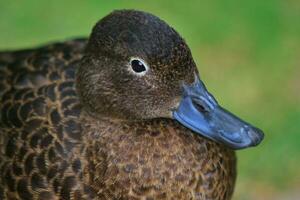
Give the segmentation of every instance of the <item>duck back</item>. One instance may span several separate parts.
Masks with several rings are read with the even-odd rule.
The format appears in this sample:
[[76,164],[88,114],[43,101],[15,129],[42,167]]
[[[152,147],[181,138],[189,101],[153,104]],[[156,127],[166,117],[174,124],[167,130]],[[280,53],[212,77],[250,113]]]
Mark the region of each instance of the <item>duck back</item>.
[[4,52],[0,53],[0,133],[0,199],[59,199],[67,199],[71,196],[69,192],[76,176],[70,170],[78,170],[79,167],[71,161],[74,149],[81,139],[80,121],[78,120],[81,110],[78,98],[76,94],[74,79],[78,61],[81,59],[86,42],[83,38],[66,42],[53,44],[36,49],[18,51]]

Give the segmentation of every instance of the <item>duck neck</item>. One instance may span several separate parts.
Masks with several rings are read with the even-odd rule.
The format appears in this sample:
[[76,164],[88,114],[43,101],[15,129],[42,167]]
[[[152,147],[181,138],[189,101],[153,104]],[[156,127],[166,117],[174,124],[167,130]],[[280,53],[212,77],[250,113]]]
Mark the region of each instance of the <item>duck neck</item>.
[[[85,159],[85,163],[84,170],[85,174],[83,178],[85,183],[93,188],[96,193],[101,194],[113,195],[117,198],[124,195],[131,196],[133,191],[139,191],[135,195],[147,188],[154,193],[167,193],[171,187],[175,187],[176,191],[182,189],[181,186],[190,189],[189,183],[197,185],[199,184],[201,188],[213,186],[215,183],[224,182],[230,195],[235,178],[235,159],[234,152],[228,149],[224,146],[194,134],[174,120],[166,119],[158,119],[136,122],[130,122],[122,120],[109,119],[105,118],[101,120],[93,118],[90,116],[83,116],[83,127],[86,143],[83,159]],[[178,199],[172,196],[173,192],[169,192],[170,199]],[[212,179],[212,173],[221,175],[214,175],[214,179]],[[157,189],[152,189],[154,184]],[[213,187],[216,191],[219,187]],[[192,174],[196,172],[201,175]],[[177,183],[182,180],[181,184]],[[189,199],[187,195],[185,199]]]

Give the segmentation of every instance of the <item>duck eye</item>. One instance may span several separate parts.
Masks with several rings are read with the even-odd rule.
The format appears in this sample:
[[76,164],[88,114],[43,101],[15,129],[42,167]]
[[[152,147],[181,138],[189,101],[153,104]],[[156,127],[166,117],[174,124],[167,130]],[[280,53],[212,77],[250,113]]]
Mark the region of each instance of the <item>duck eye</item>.
[[134,72],[139,74],[144,73],[147,71],[147,66],[142,60],[138,59],[132,59],[130,62],[131,67]]

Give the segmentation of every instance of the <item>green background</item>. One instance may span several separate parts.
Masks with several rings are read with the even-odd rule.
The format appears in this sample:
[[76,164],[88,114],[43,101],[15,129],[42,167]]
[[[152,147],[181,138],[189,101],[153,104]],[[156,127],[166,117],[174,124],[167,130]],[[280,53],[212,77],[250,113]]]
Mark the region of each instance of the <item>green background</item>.
[[16,0],[0,0],[0,49],[18,49],[36,46],[54,41],[67,39],[79,36],[88,36],[92,27],[99,19],[115,9],[128,8],[133,8],[150,12],[165,20],[177,30],[184,37],[191,48],[202,78],[209,89],[223,106],[256,125],[265,131],[266,135],[265,139],[259,147],[238,151],[239,171],[235,194],[235,199],[249,200],[300,199],[300,138],[300,0],[254,0],[176,1],[157,0],[147,1],[69,1],[54,0],[50,1]]

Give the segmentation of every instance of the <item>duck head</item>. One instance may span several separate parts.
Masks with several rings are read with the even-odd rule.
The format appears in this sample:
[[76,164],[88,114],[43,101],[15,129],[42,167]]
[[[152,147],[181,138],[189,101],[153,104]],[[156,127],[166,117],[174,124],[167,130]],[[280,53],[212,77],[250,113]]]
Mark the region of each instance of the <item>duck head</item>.
[[139,11],[127,10],[113,12],[98,22],[94,27],[89,40],[84,57],[81,61],[77,74],[77,89],[83,106],[86,111],[97,118],[107,117],[122,120],[136,121],[157,118],[170,118],[176,120],[184,126],[205,137],[226,145],[234,149],[241,149],[259,144],[263,138],[263,132],[235,116],[220,106],[215,99],[207,90],[200,78],[189,48],[180,35],[172,28],[163,21],[151,14]]

